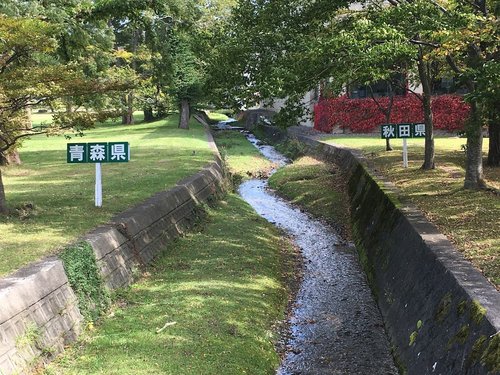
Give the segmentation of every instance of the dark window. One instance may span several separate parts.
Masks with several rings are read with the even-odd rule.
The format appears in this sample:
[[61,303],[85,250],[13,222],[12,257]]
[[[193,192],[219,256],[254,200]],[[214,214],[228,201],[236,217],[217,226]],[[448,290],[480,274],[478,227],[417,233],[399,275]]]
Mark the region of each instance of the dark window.
[[453,94],[457,94],[462,95],[468,92],[465,87],[457,85],[454,79],[450,77],[444,77],[442,78],[436,79],[431,82],[431,93],[434,95]]
[[388,81],[380,81],[370,85],[360,85],[354,84],[349,87],[348,93],[349,97],[354,99],[371,97],[373,92],[373,96],[378,97],[390,96],[391,86],[393,91],[393,95],[406,95],[406,82],[403,75],[399,74],[396,79],[396,84],[389,85]]

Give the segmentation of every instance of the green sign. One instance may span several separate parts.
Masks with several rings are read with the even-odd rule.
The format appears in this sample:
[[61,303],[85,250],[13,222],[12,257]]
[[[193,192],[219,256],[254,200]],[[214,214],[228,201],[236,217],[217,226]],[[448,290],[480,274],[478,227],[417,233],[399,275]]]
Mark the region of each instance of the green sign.
[[425,124],[423,123],[415,123],[417,124],[413,124],[413,130],[412,137],[415,138],[425,138],[426,133]]
[[67,143],[67,163],[100,163],[123,162],[128,162],[130,159],[130,147],[128,142],[93,142],[89,143]]
[[385,124],[381,125],[381,139],[404,138],[421,138],[425,137],[425,124],[421,123],[403,123],[399,124]]

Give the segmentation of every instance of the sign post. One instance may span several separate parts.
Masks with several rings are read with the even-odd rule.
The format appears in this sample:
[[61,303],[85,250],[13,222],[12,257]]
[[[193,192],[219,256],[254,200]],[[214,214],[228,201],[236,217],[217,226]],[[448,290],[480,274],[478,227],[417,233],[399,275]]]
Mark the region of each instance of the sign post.
[[421,123],[403,123],[399,124],[385,124],[381,125],[381,139],[401,138],[403,141],[403,167],[408,169],[408,147],[407,138],[420,138],[425,137],[425,124]]
[[102,207],[102,178],[101,167],[101,163],[96,163],[95,166],[95,174],[96,172],[95,179],[95,206],[98,207]]
[[130,146],[128,142],[95,142],[91,143],[71,143],[67,144],[67,163],[95,163],[95,207],[102,207],[103,196],[102,195],[102,163],[127,162],[130,160]]
[[407,139],[411,137],[412,133],[412,128],[413,124],[408,123],[408,124],[404,123],[406,124],[398,124],[397,127],[397,134],[398,138],[402,138],[403,140],[403,166],[404,168],[408,168],[408,148]]

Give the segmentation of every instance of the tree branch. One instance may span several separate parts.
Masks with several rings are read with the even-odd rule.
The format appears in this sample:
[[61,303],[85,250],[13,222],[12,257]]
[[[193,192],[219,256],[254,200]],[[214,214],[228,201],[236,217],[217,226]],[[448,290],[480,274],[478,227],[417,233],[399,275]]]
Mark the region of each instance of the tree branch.
[[395,0],[388,0],[389,3],[394,6],[398,6],[399,5],[399,1]]
[[387,113],[385,108],[383,108],[379,101],[375,96],[373,90],[372,86],[370,85],[368,85],[369,90],[370,92],[370,96],[371,98],[375,103],[381,112],[386,116],[387,116]]
[[409,41],[410,43],[422,46],[426,46],[434,48],[438,48],[442,45],[436,43],[428,42],[423,41],[414,39],[410,39]]
[[458,74],[461,74],[462,72],[462,70],[458,67],[453,59],[450,55],[446,55],[446,60],[449,65],[454,72]]

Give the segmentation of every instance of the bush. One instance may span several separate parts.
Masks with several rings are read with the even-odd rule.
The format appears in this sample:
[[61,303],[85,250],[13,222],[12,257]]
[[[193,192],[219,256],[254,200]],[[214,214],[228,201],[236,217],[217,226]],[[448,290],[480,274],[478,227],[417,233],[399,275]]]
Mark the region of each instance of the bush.
[[86,320],[91,322],[95,321],[107,310],[110,305],[110,298],[98,270],[94,253],[92,247],[87,243],[84,242],[67,248],[59,255],[63,263],[70,285],[74,291],[78,299],[78,304],[80,311]]
[[[351,99],[343,97],[323,99],[315,106],[314,115],[315,122],[314,129],[329,133],[336,127],[358,133],[371,132],[386,122],[384,114],[373,99],[369,98],[361,99]],[[469,114],[470,108],[460,96],[450,95],[433,96],[432,107],[435,128],[450,131],[455,131],[463,129]],[[390,123],[423,122],[423,109],[421,100],[416,95],[395,96],[390,119]],[[377,98],[381,106],[386,109],[389,104],[389,97]]]

